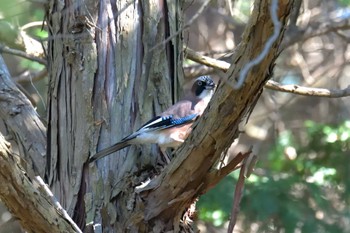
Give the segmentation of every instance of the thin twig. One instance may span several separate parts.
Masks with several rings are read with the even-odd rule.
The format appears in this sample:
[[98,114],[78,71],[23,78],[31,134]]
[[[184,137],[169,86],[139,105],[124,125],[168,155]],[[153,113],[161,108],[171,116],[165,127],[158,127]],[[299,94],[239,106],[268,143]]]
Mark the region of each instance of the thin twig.
[[171,35],[165,39],[165,40],[160,43],[159,43],[150,49],[150,51],[151,51],[159,47],[160,46],[162,46],[169,42],[170,40],[177,36],[181,33],[185,31],[192,25],[194,21],[198,19],[198,18],[206,8],[211,0],[205,0],[205,1],[201,6],[193,17],[181,28],[172,35]]
[[46,22],[44,21],[33,21],[35,22],[31,22],[26,24],[19,28],[24,31],[25,30],[32,27],[42,27],[43,25],[46,26]]
[[0,45],[0,53],[4,53],[14,55],[25,58],[29,60],[31,60],[39,63],[44,65],[48,65],[47,64],[46,60],[33,56],[29,55],[26,53],[22,51],[14,49],[12,49],[6,46]]
[[219,170],[211,171],[213,172],[208,173],[204,179],[205,181],[202,190],[203,193],[207,192],[208,190],[212,188],[220,181],[226,176],[233,171],[238,169],[241,167],[240,163],[245,159],[249,157],[252,152],[250,149],[249,151],[248,151],[244,153],[239,152],[227,165]]
[[269,88],[270,89],[285,92],[287,92],[300,95],[309,96],[325,97],[332,98],[337,98],[350,96],[350,86],[344,89],[334,89],[314,88],[306,87],[295,85],[283,85],[279,83],[272,80],[269,80],[269,81],[265,87]]
[[[229,222],[228,231],[226,232],[231,233],[232,233],[237,220],[237,216],[239,212],[240,208],[241,207],[239,207],[243,192],[244,187],[245,175],[245,166],[242,166],[240,170],[239,176],[238,180],[236,184],[234,196],[233,203],[231,211],[231,217]],[[242,163],[245,164],[247,160],[247,156]]]
[[345,31],[350,29],[349,21],[346,19],[343,20],[338,22],[334,21],[326,22],[328,23],[323,23],[313,24],[303,29],[297,28],[292,28],[292,30],[287,30],[287,35],[286,35],[284,40],[281,45],[281,50],[288,48],[290,46],[296,44],[294,43],[305,41],[311,38],[312,38],[324,35],[331,32],[336,32],[339,30]]
[[44,79],[48,74],[48,72],[46,68],[44,68],[44,69],[40,71],[33,74],[29,71],[27,70],[21,74],[17,76],[12,78],[16,83],[24,83],[35,82]]

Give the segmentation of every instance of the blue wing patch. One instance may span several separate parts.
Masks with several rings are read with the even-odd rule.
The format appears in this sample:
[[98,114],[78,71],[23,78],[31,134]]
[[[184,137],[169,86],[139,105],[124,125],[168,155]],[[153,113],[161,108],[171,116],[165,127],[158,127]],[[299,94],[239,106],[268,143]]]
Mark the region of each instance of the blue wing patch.
[[145,124],[135,132],[132,134],[122,139],[122,141],[130,140],[137,137],[139,134],[148,132],[156,130],[160,130],[164,129],[178,126],[186,124],[194,121],[198,116],[198,114],[193,114],[180,118],[174,118],[173,115],[165,116],[158,116],[152,119]]
[[198,115],[199,114],[192,114],[190,115],[189,115],[185,117],[179,118],[177,119],[171,118],[171,125],[175,125],[174,126],[185,124],[191,121],[194,121],[195,119]]
[[195,120],[198,115],[199,114],[193,114],[180,118],[174,118],[173,115],[160,117],[161,116],[156,117],[145,124],[139,129],[149,129],[166,128],[173,127],[181,125],[186,124]]

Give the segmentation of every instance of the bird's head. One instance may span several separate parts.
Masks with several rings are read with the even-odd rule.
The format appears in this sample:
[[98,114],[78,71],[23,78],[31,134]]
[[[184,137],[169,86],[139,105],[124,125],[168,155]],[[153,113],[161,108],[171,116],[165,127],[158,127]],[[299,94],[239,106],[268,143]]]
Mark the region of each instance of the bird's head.
[[198,99],[207,99],[208,103],[213,94],[215,86],[215,84],[210,76],[201,76],[197,78],[192,87],[192,91]]

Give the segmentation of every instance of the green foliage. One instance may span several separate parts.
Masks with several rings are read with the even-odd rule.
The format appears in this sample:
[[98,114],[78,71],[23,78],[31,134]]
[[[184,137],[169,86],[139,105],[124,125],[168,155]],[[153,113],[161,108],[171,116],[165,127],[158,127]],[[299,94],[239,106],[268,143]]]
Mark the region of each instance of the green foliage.
[[1,0],[0,5],[0,19],[7,21],[16,26],[22,26],[30,22],[37,21],[42,21],[44,16],[44,14],[43,5],[39,4],[37,4],[31,1],[11,0]]
[[[349,147],[350,129],[350,120],[338,125],[319,124],[311,121],[306,121],[302,130],[298,133],[287,130],[281,133],[276,140],[275,144],[271,147],[267,160],[259,162],[256,167],[262,175],[254,175],[246,181],[245,192],[241,204],[241,214],[245,228],[249,230],[252,223],[257,223],[259,227],[259,232],[294,232],[298,230],[302,232],[349,232],[350,227],[348,222],[350,210],[349,206],[350,198],[350,151]],[[200,217],[221,224],[225,219],[216,220],[213,216],[214,211],[223,211],[220,217],[225,218],[229,215],[232,203],[234,178],[230,176],[217,187],[202,198],[198,205],[200,209]]]
[[[47,40],[48,34],[44,26],[43,30],[42,21],[43,21],[45,12],[44,11],[43,5],[37,3],[33,3],[29,1],[11,0],[2,0],[0,6],[0,27],[2,34],[0,37],[0,44],[9,46],[11,48],[20,50],[24,50],[23,43],[12,43],[15,41],[21,41],[27,37],[22,37],[23,32],[33,38],[39,41],[44,42]],[[20,68],[38,71],[42,70],[44,67],[38,63],[25,59],[20,59]]]
[[211,222],[216,226],[221,226],[228,219],[229,215],[232,205],[234,185],[236,183],[236,179],[233,176],[233,174],[226,177],[213,189],[209,191],[206,195],[202,196],[197,204],[199,210],[199,218],[205,221]]
[[350,4],[350,0],[338,0],[339,3],[345,6],[349,6]]

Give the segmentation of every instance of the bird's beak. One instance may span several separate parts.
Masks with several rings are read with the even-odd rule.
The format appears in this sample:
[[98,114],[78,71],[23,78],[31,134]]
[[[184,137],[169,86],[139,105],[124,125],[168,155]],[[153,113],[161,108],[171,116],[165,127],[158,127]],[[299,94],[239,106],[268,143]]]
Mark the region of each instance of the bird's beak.
[[206,84],[205,89],[209,90],[213,90],[216,86],[215,83],[211,85],[207,85]]

